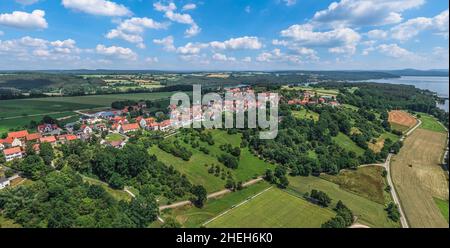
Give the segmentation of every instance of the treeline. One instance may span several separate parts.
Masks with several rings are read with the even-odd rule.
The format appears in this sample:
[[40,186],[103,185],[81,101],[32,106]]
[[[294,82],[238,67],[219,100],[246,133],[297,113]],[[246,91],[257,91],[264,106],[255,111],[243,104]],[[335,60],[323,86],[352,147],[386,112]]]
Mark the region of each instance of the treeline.
[[[365,107],[369,109],[386,110],[399,109],[403,109],[418,112],[422,112],[430,114],[438,118],[447,127],[449,123],[449,114],[443,110],[439,109],[436,105],[437,98],[434,93],[427,90],[416,89],[414,86],[408,85],[384,84],[380,83],[344,83],[331,82],[327,83],[319,83],[318,86],[323,87],[336,88],[340,90],[340,94],[338,96],[338,100],[342,103],[350,104],[361,108]],[[348,87],[359,87],[354,93],[348,91]]]

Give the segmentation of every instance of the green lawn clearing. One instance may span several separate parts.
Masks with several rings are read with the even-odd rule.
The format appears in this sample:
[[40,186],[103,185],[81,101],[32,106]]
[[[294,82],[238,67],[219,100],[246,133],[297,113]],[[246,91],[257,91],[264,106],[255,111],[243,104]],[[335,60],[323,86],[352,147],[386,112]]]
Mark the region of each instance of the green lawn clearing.
[[317,228],[336,215],[332,210],[326,208],[322,208],[301,198],[286,192],[277,188],[272,188],[267,191],[232,209],[227,213],[210,222],[206,227],[217,228],[306,228]]

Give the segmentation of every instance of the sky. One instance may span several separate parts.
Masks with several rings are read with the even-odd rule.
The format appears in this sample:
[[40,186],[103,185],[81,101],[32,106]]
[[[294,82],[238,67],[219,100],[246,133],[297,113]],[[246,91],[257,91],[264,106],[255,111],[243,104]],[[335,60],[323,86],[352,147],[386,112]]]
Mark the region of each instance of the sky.
[[371,70],[413,68],[420,69],[449,69],[449,19],[448,0],[280,0],[59,0],[0,0],[0,70],[83,69],[201,70]]

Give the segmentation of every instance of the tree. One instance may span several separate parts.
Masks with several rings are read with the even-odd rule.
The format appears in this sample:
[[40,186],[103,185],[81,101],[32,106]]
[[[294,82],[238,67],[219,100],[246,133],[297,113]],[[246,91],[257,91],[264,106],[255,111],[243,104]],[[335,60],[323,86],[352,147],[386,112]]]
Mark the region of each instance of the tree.
[[172,217],[168,217],[165,221],[163,225],[160,227],[165,228],[180,228],[182,227],[180,223],[178,222],[173,218]]
[[45,164],[49,166],[51,165],[52,161],[54,158],[54,152],[53,148],[51,144],[47,142],[45,142],[40,144],[40,149],[39,156],[41,156]]
[[156,220],[157,216],[159,212],[157,202],[153,196],[143,196],[139,195],[132,199],[127,208],[127,214],[130,218],[136,225],[136,226],[140,228],[144,228],[148,226],[148,224],[155,220]]
[[36,155],[30,155],[32,156],[27,156],[25,159],[20,162],[20,169],[25,177],[30,178],[34,180],[36,180],[46,175],[51,169],[47,166],[44,163],[44,162],[40,156]]
[[113,173],[111,177],[108,182],[110,186],[114,189],[118,189],[122,190],[124,187],[124,179],[117,173]]
[[390,202],[387,207],[386,210],[388,213],[388,217],[395,222],[398,222],[400,219],[400,213],[398,207],[395,203],[391,202]]
[[196,207],[201,208],[203,207],[207,199],[207,192],[205,188],[201,185],[197,185],[192,188],[191,193],[195,196],[191,200]]
[[331,202],[331,198],[324,192],[313,189],[312,191],[311,189],[310,198],[311,198],[316,201],[317,204],[323,207],[328,207]]
[[223,163],[225,166],[231,169],[237,169],[238,167],[238,160],[233,156],[229,154],[223,153],[225,154],[221,154],[218,158],[219,162]]

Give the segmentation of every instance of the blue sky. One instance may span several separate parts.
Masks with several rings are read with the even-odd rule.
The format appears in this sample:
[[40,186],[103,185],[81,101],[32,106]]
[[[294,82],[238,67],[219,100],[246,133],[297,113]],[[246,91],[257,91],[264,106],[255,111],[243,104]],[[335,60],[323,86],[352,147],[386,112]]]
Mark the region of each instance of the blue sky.
[[21,69],[152,69],[175,70],[288,70],[381,69],[416,68],[420,69],[449,68],[448,45],[449,30],[448,1],[438,0],[338,0],[332,1],[316,0],[154,0],[2,0],[0,7],[0,70]]

